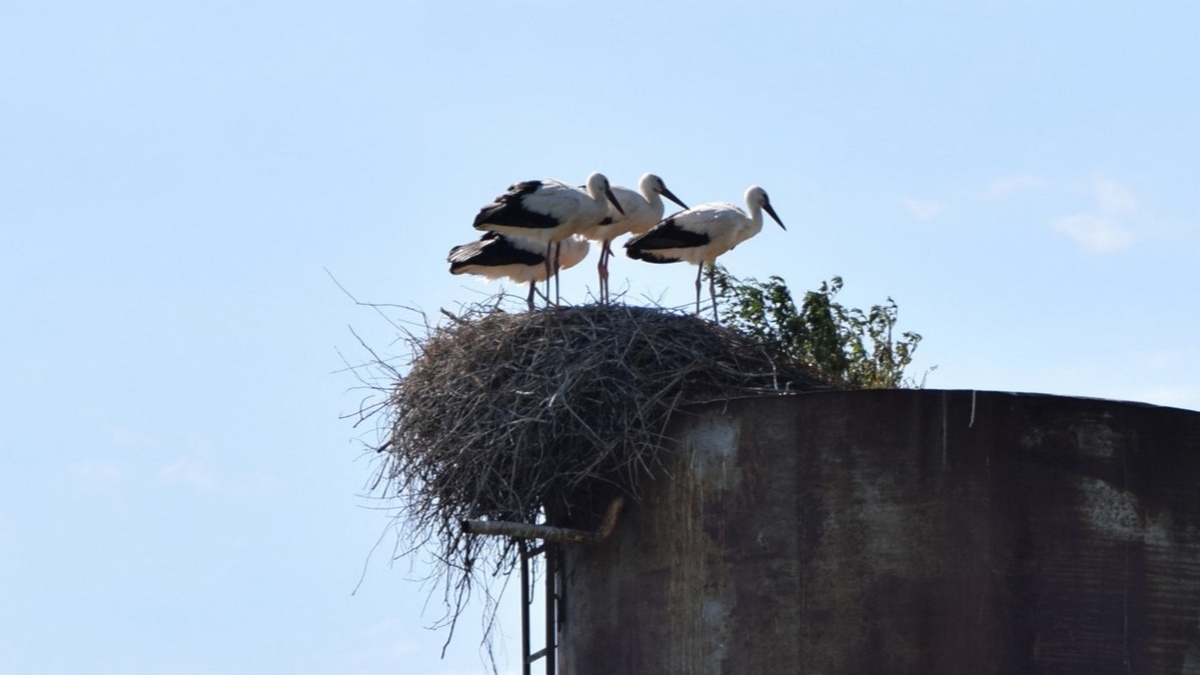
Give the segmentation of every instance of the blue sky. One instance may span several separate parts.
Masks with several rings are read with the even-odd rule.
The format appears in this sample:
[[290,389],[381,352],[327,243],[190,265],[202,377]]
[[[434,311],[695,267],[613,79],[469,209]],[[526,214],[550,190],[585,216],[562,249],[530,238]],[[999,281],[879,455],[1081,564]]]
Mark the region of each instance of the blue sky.
[[[340,357],[364,359],[350,328],[383,354],[401,351],[386,320],[346,299],[324,268],[363,301],[410,305],[432,314],[502,288],[446,274],[445,253],[476,236],[469,224],[477,209],[516,180],[552,177],[578,183],[596,169],[625,186],[653,170],[687,203],[740,199],[748,184],[765,186],[788,232],[770,226],[723,259],[735,276],[782,275],[797,292],[841,274],[844,302],[861,307],[895,297],[903,328],[924,334],[914,375],[936,365],[926,385],[1106,397],[1200,409],[1200,282],[1200,86],[1195,3],[1037,2],[769,3],[591,3],[17,2],[0,5],[0,440],[7,466],[0,474],[0,671],[7,673],[394,673],[468,675],[482,672],[475,618],[466,617],[445,660],[438,658],[445,633],[424,630],[440,613],[416,579],[428,570],[419,562],[388,563],[395,540],[382,504],[364,496],[375,465],[362,449],[375,435],[342,419],[360,399]],[[631,302],[689,303],[693,273],[683,266],[641,266],[620,257],[613,262],[613,288]],[[596,285],[587,261],[563,276],[565,298],[579,303]]]

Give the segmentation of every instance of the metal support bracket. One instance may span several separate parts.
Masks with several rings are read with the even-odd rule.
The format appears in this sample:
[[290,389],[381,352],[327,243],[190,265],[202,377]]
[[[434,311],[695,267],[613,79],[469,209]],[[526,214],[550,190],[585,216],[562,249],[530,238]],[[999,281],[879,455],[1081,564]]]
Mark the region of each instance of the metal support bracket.
[[463,520],[461,524],[464,532],[472,534],[511,536],[520,539],[540,539],[546,542],[582,544],[597,544],[604,541],[613,531],[625,501],[624,496],[619,496],[610,504],[598,529],[592,531],[507,521],[473,520]]

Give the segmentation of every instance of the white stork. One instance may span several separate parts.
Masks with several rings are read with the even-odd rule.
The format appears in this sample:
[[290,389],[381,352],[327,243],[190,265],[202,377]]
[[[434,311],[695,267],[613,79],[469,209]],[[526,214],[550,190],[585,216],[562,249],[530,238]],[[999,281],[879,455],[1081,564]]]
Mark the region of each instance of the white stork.
[[[689,262],[698,266],[696,281],[696,313],[700,312],[701,276],[705,265],[713,268],[716,258],[759,232],[762,227],[764,209],[785,231],[786,228],[773,209],[766,191],[757,186],[750,186],[745,193],[748,215],[735,205],[727,202],[709,203],[685,210],[668,217],[645,233],[632,238],[625,244],[627,254],[632,258],[657,263]],[[716,316],[715,283],[710,275],[710,295]]]
[[474,221],[474,228],[534,240],[545,245],[545,263],[547,282],[554,266],[550,249],[583,228],[594,225],[607,217],[609,202],[620,212],[622,208],[611,190],[608,179],[601,173],[591,173],[584,188],[576,188],[556,180],[532,181],[517,183],[509,187],[508,191],[480,210]]
[[582,229],[578,233],[591,240],[602,243],[598,266],[600,289],[600,300],[606,304],[609,300],[607,263],[612,254],[611,241],[624,234],[640,234],[647,231],[662,219],[664,211],[664,196],[685,209],[689,208],[668,189],[661,177],[648,172],[640,178],[638,191],[622,186],[612,186],[612,191],[623,212],[610,207],[608,216],[599,223]]
[[[530,288],[527,303],[530,311],[534,310],[534,298],[537,282],[547,279],[546,250],[540,242],[515,236],[511,237],[487,231],[478,241],[451,248],[447,259],[452,274],[470,274],[492,279],[506,277],[518,283],[529,283]],[[560,269],[569,268],[579,263],[588,253],[590,246],[587,240],[577,235],[562,241],[559,261]]]

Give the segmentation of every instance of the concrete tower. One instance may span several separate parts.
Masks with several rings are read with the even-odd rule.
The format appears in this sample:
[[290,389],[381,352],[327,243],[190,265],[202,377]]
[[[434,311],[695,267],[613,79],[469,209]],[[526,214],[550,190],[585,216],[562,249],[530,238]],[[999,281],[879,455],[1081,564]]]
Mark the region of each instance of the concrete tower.
[[560,672],[570,675],[772,675],[858,673],[949,675],[1056,673],[1200,673],[1200,413],[1112,401],[970,391],[888,390],[817,393],[730,401],[679,412],[673,421],[673,450],[665,473],[647,484],[643,497],[627,506],[612,537],[597,546],[565,545],[558,657]]

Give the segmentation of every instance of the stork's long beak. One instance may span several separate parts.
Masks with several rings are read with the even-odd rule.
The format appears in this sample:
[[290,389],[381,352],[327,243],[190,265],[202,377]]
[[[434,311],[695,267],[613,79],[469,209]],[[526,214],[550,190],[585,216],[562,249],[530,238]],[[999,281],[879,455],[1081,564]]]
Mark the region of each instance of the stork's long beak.
[[763,208],[780,227],[786,231],[787,228],[784,225],[773,209],[769,202],[763,204]]
[[619,203],[611,189],[612,188],[606,188],[605,192],[607,197],[610,202],[614,207],[621,215],[626,215],[623,209]]
[[690,208],[678,198],[664,185],[661,190],[661,194],[684,209]]

